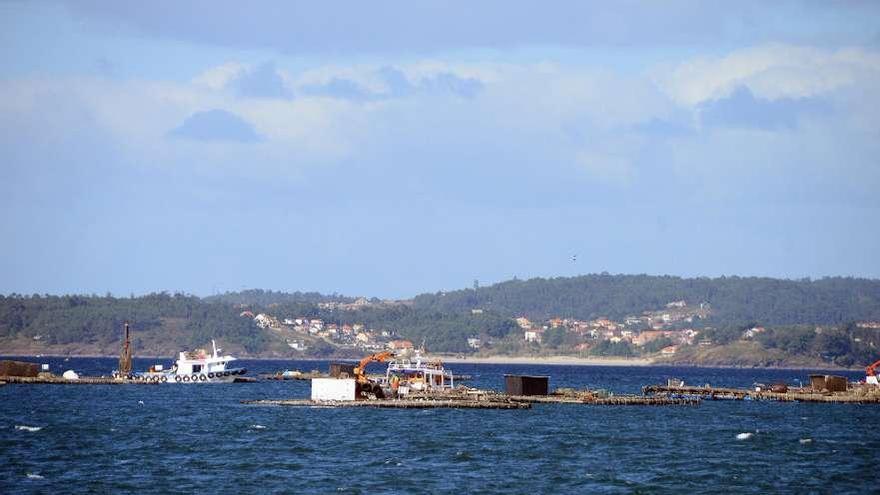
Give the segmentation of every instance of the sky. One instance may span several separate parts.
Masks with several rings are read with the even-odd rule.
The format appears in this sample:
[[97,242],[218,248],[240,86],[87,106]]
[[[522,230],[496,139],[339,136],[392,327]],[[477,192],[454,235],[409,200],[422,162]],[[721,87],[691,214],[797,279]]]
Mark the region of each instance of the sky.
[[253,288],[398,298],[518,278],[570,276],[598,272],[687,276],[880,277],[880,2],[576,1],[397,2],[67,1],[0,2],[0,293],[111,293],[124,296],[166,290],[202,295]]

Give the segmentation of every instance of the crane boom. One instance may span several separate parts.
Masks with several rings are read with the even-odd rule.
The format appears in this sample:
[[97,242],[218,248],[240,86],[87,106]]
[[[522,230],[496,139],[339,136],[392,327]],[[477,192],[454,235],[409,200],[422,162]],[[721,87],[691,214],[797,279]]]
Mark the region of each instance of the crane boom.
[[394,353],[390,351],[383,351],[368,356],[362,359],[354,370],[354,375],[359,383],[364,383],[368,381],[365,372],[366,365],[372,362],[383,362],[389,358],[394,357]]
[[873,363],[866,367],[866,383],[871,383],[876,385],[880,385],[880,381],[878,378],[876,371],[879,366],[880,368],[880,360]]

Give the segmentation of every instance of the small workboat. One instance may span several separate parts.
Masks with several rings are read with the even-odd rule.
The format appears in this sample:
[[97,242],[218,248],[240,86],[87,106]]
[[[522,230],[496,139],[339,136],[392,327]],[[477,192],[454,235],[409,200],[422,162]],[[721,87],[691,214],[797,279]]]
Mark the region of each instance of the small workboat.
[[228,367],[229,363],[237,359],[229,355],[220,355],[221,349],[217,348],[216,343],[212,340],[213,353],[209,354],[203,349],[198,349],[194,351],[183,351],[179,353],[179,357],[171,369],[165,370],[163,366],[158,364],[150,367],[146,372],[132,374],[129,379],[163,383],[231,383],[240,375],[244,375],[247,369],[239,367]]

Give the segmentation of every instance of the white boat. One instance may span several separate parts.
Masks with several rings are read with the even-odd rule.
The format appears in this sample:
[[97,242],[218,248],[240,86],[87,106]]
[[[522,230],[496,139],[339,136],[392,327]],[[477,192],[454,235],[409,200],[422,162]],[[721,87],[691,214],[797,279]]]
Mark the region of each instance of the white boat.
[[384,388],[390,388],[392,392],[397,388],[397,394],[403,396],[413,391],[435,391],[450,390],[454,388],[454,376],[452,372],[445,369],[439,360],[423,362],[420,350],[415,350],[413,358],[405,355],[389,361],[385,377],[382,384]]
[[228,367],[229,363],[237,359],[229,355],[221,356],[215,342],[212,340],[213,353],[209,354],[203,349],[180,352],[179,357],[170,370],[164,370],[162,365],[154,365],[148,371],[134,374],[131,379],[164,383],[232,383],[237,376],[245,374],[247,369],[239,367]]

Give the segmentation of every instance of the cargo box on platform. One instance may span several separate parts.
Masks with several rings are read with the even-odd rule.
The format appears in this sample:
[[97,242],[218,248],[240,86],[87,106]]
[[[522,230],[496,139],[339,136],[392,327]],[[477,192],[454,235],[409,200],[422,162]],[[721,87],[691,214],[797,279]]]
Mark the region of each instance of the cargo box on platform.
[[311,379],[311,399],[317,401],[351,401],[356,399],[356,379],[318,378]]

